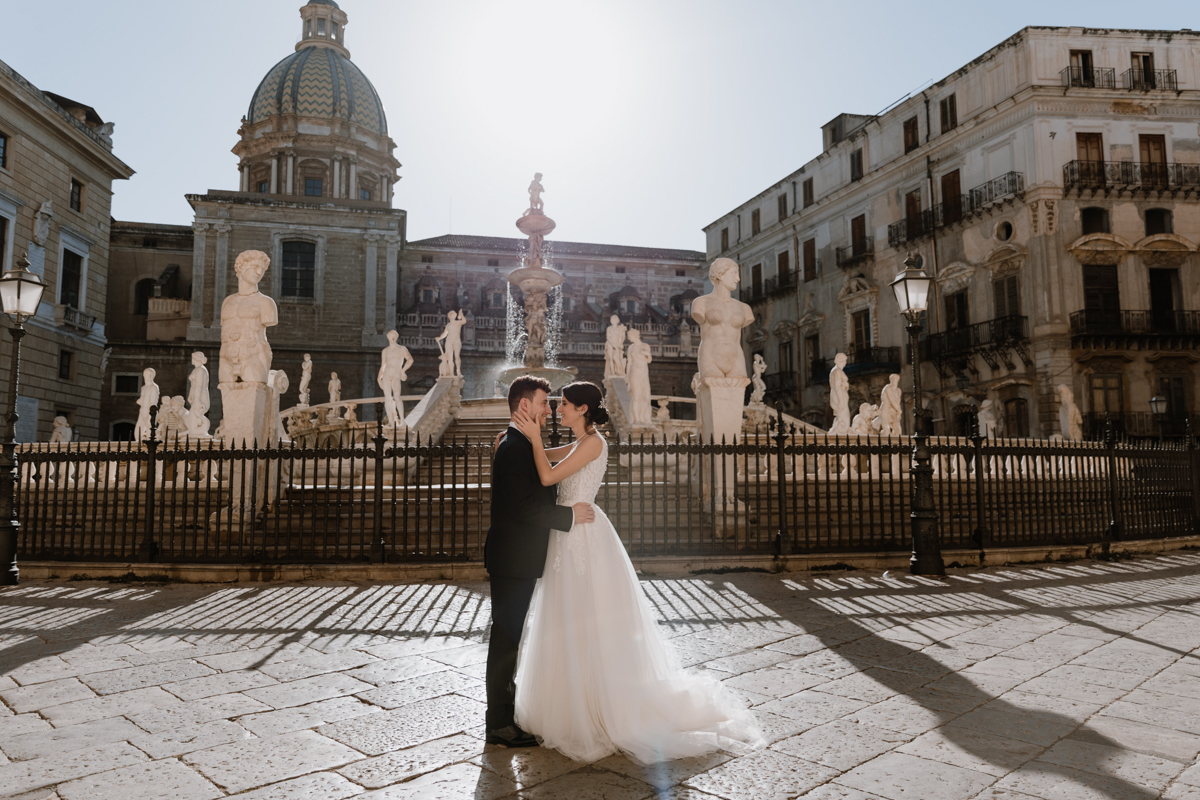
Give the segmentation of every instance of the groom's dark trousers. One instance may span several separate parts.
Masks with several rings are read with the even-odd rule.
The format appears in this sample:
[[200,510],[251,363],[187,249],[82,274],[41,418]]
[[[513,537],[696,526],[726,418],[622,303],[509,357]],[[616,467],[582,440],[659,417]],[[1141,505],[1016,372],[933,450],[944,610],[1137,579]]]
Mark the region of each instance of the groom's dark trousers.
[[526,616],[537,579],[542,576],[551,529],[566,531],[573,525],[572,507],[556,505],[556,487],[543,487],[538,476],[531,442],[511,426],[498,446],[493,463],[491,495],[491,521],[485,545],[485,564],[490,578],[492,619],[486,677],[487,705],[486,728],[496,730],[514,724],[515,676],[518,649]]

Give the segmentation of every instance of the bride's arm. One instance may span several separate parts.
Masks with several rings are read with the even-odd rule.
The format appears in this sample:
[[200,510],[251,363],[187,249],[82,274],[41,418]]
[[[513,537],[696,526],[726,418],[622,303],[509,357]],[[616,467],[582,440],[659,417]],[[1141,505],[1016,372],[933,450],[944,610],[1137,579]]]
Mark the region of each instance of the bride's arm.
[[547,486],[554,485],[579,471],[582,467],[599,457],[602,451],[601,443],[597,437],[589,436],[564,459],[552,467],[547,456],[547,451],[543,448],[539,437],[532,438],[535,462],[542,485]]

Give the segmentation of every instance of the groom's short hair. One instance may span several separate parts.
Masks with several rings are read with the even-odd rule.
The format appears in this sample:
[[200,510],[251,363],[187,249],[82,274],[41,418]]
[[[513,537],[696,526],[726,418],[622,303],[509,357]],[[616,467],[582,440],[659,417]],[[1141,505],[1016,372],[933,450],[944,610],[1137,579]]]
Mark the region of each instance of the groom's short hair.
[[548,394],[552,391],[552,387],[547,379],[531,375],[525,375],[517,377],[510,386],[507,397],[510,413],[514,413],[518,410],[521,400],[527,398],[532,400],[538,390],[542,390]]

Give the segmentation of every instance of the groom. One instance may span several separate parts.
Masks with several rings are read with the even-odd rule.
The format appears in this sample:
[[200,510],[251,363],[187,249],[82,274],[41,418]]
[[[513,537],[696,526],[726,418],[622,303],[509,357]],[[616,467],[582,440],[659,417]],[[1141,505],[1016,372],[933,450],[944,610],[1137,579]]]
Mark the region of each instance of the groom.
[[[542,576],[551,529],[568,531],[574,522],[591,523],[595,513],[587,502],[564,507],[556,504],[557,488],[542,486],[537,471],[531,442],[511,423],[497,446],[492,469],[491,520],[485,546],[485,564],[490,578],[492,619],[486,676],[487,707],[486,718],[486,742],[513,747],[536,746],[536,738],[519,728],[514,720],[515,676],[518,648],[536,580]],[[545,379],[526,375],[513,380],[508,393],[510,416],[521,411],[543,424],[550,411],[548,397],[552,386]]]

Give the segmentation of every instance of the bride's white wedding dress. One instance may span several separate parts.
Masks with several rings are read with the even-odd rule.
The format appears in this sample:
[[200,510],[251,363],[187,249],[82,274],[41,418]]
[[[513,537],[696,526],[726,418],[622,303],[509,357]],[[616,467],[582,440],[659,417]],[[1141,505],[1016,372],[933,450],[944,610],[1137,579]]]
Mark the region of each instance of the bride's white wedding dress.
[[[593,523],[575,525],[569,532],[552,531],[544,574],[536,586],[521,642],[516,677],[516,720],[543,744],[579,761],[594,761],[619,751],[644,764],[698,755],[720,749],[743,752],[764,744],[752,713],[713,678],[682,670],[661,632],[620,538],[604,512],[597,506]],[[559,484],[558,504],[593,503],[607,467],[607,441],[599,457]]]

